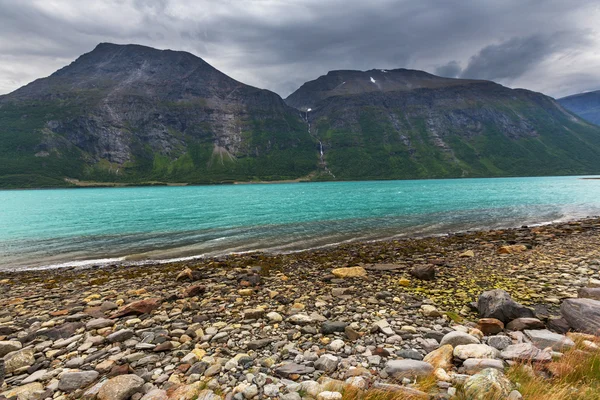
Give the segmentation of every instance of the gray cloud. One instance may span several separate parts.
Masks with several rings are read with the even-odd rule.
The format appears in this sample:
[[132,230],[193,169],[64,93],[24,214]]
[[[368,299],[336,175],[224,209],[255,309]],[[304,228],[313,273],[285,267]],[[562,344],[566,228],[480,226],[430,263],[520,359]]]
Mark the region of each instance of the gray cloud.
[[457,61],[451,61],[446,64],[439,66],[435,68],[435,74],[440,76],[452,78],[456,78],[460,76],[462,69],[460,65]]
[[231,76],[246,83],[273,90],[285,96],[305,82],[334,69],[409,68],[422,69],[446,76],[461,76],[496,80],[505,85],[524,87],[558,96],[585,90],[596,81],[600,82],[600,55],[595,54],[600,42],[596,29],[599,11],[594,0],[461,0],[442,2],[435,0],[374,0],[367,2],[356,0],[100,0],[96,1],[58,0],[53,2],[0,0],[0,93],[6,93],[36,78],[48,75],[93,48],[100,42],[133,43],[192,52]]

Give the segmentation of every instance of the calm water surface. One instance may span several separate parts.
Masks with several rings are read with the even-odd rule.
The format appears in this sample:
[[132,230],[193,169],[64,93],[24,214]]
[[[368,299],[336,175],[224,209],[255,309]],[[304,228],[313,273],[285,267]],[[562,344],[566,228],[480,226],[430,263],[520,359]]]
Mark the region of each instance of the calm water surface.
[[284,252],[324,246],[351,240],[374,240],[383,238],[435,234],[454,231],[535,224],[600,215],[600,180],[585,180],[578,177],[525,178],[349,182],[212,186],[78,189],[0,191],[0,269],[10,269],[111,263],[116,261],[137,262],[144,260],[160,260],[258,250]]

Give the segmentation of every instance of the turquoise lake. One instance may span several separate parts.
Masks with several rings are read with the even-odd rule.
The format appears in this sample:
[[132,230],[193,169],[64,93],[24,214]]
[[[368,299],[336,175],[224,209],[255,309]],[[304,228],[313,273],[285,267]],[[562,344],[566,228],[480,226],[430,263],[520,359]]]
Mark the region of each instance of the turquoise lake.
[[78,265],[99,265],[118,262],[132,263],[252,251],[285,252],[320,247],[353,240],[374,240],[395,237],[429,235],[468,230],[538,224],[600,215],[600,180],[587,180],[580,177],[542,177],[479,179],[346,182],[172,187],[149,187],[0,191],[0,270]]

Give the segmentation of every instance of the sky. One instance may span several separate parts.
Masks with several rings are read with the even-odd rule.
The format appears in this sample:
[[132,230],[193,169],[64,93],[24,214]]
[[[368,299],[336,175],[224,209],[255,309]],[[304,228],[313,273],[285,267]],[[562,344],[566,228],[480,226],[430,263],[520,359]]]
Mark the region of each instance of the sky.
[[38,78],[47,76],[103,42],[123,44],[134,43],[165,49],[188,51],[202,58],[226,74],[245,83],[274,91],[285,97],[304,83],[335,69],[411,68],[449,77],[489,79],[510,87],[519,87],[542,92],[555,98],[600,88],[600,3],[596,0],[156,0],[0,0],[0,94],[8,93]]

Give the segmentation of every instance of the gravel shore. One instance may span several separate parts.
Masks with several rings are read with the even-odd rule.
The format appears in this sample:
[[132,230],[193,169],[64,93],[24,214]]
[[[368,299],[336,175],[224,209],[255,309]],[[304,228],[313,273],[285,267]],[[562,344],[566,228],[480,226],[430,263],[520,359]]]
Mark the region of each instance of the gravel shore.
[[[560,315],[567,299],[589,298],[594,312],[600,283],[600,218],[537,227],[453,234],[441,237],[346,244],[331,248],[281,255],[249,254],[158,265],[13,272],[0,274],[0,355],[4,360],[2,397],[24,399],[206,399],[221,398],[342,399],[345,386],[360,389],[376,388],[399,392],[399,398],[454,398],[458,387],[471,393],[474,400],[489,382],[497,382],[512,400],[520,395],[500,372],[511,362],[526,360],[543,363],[557,356],[575,340],[589,337],[566,332],[572,329],[594,334],[594,316],[575,321]],[[426,390],[414,382],[418,376],[435,376],[435,384]],[[512,299],[501,298],[503,289]]]

